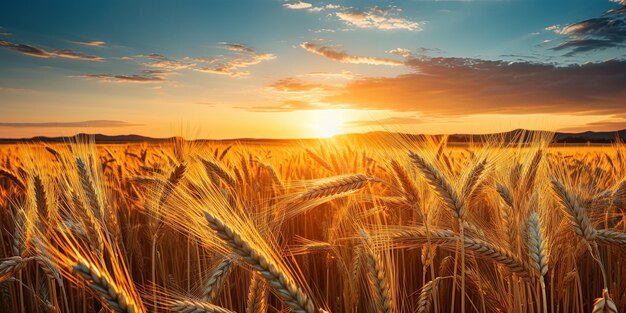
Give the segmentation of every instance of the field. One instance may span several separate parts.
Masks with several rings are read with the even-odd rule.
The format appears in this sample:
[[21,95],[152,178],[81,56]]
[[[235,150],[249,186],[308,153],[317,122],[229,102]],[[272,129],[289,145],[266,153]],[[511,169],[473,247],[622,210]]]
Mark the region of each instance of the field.
[[537,134],[528,142],[502,143],[497,138],[481,144],[449,145],[440,137],[411,142],[398,138],[382,141],[329,140],[285,143],[203,143],[178,140],[168,144],[125,144],[97,145],[87,137],[68,144],[25,144],[0,146],[0,312],[17,312],[377,312],[626,312],[626,222],[624,215],[626,196],[626,147],[622,144],[599,147],[551,147],[549,134]]

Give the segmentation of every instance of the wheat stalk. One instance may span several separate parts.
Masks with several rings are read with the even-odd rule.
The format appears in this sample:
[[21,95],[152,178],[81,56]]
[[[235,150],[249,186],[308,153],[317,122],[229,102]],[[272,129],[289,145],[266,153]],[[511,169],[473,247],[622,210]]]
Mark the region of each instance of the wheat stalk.
[[[463,225],[465,210],[463,202],[454,189],[438,171],[433,166],[420,156],[409,150],[409,156],[413,161],[414,164],[418,167],[429,184],[435,191],[451,211],[452,215],[456,218],[459,225],[459,239],[461,242],[460,248],[461,268],[461,311],[465,313],[465,262],[464,225]],[[455,268],[455,278],[456,276],[456,266]]]
[[233,250],[237,254],[254,269],[258,271],[268,282],[272,286],[277,289],[279,295],[287,305],[297,312],[303,312],[312,313],[315,311],[313,303],[309,297],[301,290],[289,276],[279,269],[277,265],[261,251],[254,250],[239,234],[208,212],[204,212],[205,217],[210,227],[216,232],[218,236],[228,244]]

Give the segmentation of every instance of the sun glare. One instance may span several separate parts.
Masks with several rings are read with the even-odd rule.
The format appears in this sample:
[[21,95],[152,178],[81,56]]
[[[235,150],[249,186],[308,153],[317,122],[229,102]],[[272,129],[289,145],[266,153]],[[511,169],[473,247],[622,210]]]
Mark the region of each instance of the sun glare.
[[342,132],[343,120],[339,111],[333,110],[328,110],[326,111],[319,111],[312,113],[311,128],[311,132],[312,136],[322,138],[328,138],[341,133]]

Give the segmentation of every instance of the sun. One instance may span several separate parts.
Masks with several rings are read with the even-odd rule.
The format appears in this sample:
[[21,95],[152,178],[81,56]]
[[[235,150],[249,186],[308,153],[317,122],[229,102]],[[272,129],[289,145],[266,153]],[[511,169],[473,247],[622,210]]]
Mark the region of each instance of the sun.
[[332,137],[342,132],[343,120],[340,111],[336,110],[319,110],[321,111],[312,112],[311,127],[311,132],[313,136],[320,138],[327,138]]

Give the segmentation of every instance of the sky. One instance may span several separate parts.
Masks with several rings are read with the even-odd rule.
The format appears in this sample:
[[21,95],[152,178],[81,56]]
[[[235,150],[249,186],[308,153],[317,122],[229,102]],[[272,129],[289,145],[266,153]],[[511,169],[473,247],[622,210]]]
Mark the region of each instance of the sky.
[[384,130],[431,134],[454,133],[490,133],[518,128],[567,131],[613,131],[626,127],[626,0],[406,1],[181,0],[113,1],[13,1],[4,3],[0,15],[0,137],[60,136],[78,133],[131,134],[164,137],[180,135],[205,138],[290,138],[327,137],[335,134]]

